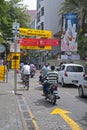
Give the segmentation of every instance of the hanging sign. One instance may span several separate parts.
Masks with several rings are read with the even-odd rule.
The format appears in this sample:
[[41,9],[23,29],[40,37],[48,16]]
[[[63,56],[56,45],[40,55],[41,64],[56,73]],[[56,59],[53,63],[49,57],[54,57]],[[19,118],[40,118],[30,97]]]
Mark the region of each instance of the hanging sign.
[[25,49],[38,50],[51,50],[52,48],[52,46],[21,46],[21,49]]
[[19,28],[19,31],[20,35],[31,36],[40,36],[46,38],[51,38],[52,36],[52,31],[44,30],[38,30],[25,28]]
[[29,38],[20,38],[22,39],[18,39],[18,43],[20,43],[20,46],[58,46],[58,39],[44,39],[40,38],[42,39]]

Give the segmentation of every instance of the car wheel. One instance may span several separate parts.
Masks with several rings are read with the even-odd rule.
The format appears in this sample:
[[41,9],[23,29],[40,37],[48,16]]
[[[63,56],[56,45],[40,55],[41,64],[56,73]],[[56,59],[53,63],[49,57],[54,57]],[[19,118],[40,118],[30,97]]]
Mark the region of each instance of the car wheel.
[[65,84],[63,78],[61,83],[62,87],[65,87]]
[[83,88],[80,86],[78,89],[78,91],[79,97],[83,98],[84,97]]

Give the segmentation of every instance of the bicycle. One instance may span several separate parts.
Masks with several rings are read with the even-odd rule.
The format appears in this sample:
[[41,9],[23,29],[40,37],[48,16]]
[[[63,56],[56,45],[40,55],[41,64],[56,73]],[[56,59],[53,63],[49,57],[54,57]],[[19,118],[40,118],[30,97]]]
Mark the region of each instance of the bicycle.
[[24,75],[24,81],[23,79],[24,82],[25,87],[24,85],[25,88],[26,86],[28,91],[29,89],[29,75]]

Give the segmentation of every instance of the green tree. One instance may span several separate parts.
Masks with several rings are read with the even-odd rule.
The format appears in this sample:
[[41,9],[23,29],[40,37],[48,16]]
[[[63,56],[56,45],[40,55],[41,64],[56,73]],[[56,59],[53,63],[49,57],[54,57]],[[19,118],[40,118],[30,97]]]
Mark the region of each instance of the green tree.
[[74,13],[78,13],[79,19],[79,25],[81,32],[80,32],[83,36],[84,34],[84,28],[85,22],[87,18],[87,0],[64,0],[66,1],[61,4],[61,8],[59,12],[60,15],[64,13],[71,13],[69,12]]
[[26,7],[20,4],[21,0],[9,0],[8,5],[9,5],[8,16],[8,23],[9,21],[8,28],[10,30],[6,30],[9,32],[5,32],[8,34],[8,37],[12,35],[12,25],[15,20],[17,20],[17,22],[21,24],[19,25],[22,27],[28,27],[29,21],[30,23],[30,19],[29,15],[28,15],[25,13]]
[[9,1],[4,0],[0,0],[0,31],[3,36],[4,39],[6,39],[6,37],[12,37],[13,33],[12,32],[12,25],[15,20],[16,19],[19,24],[20,22],[20,26],[23,27],[28,27],[29,21],[30,23],[30,19],[29,15],[26,14],[25,9],[26,11],[26,6],[24,6],[21,4],[19,3],[23,0],[7,0]]
[[6,41],[5,41],[7,37],[11,38],[13,37],[12,28],[13,21],[14,23],[16,19],[19,24],[20,22],[20,27],[28,27],[29,21],[30,23],[30,19],[29,15],[27,15],[25,11],[26,11],[26,6],[23,6],[21,3],[22,0],[0,0],[0,35],[1,33],[0,40],[0,44],[4,43],[4,45],[6,48],[6,53],[8,53],[9,45],[7,44],[6,46]]
[[8,24],[7,19],[7,12],[9,7],[8,6],[6,2],[4,1],[6,0],[0,0],[0,32],[2,37],[4,35],[5,25],[7,25]]

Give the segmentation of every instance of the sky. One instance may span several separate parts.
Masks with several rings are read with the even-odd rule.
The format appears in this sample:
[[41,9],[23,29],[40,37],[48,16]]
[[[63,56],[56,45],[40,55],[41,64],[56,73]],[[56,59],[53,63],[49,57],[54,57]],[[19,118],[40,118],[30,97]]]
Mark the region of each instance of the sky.
[[28,6],[28,9],[31,10],[36,10],[36,5],[37,1],[36,3],[37,0],[23,0],[23,4]]

